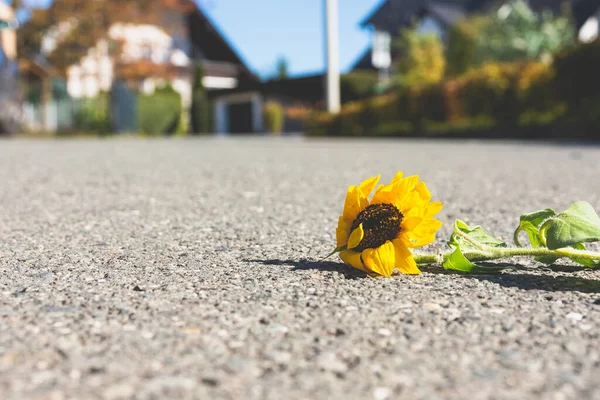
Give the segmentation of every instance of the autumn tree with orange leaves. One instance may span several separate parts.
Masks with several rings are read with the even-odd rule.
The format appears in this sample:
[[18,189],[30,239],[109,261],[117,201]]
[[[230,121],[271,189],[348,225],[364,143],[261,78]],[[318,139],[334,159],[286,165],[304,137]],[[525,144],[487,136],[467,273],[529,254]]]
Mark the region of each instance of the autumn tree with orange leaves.
[[[31,17],[19,31],[18,42],[19,54],[25,57],[31,57],[40,52],[44,36],[49,35],[56,38],[54,47],[47,55],[48,60],[55,69],[65,74],[68,67],[77,63],[100,39],[107,38],[108,31],[113,24],[120,23],[149,24],[160,26],[172,34],[185,29],[180,20],[168,18],[169,16],[192,11],[197,6],[190,0],[54,0],[48,9],[36,9],[31,12]],[[111,54],[115,61],[115,72],[126,69],[129,75],[136,75],[135,66],[119,67],[120,43],[113,43]],[[139,74],[169,74],[166,66],[156,67],[157,71],[149,71],[149,66],[141,67]]]

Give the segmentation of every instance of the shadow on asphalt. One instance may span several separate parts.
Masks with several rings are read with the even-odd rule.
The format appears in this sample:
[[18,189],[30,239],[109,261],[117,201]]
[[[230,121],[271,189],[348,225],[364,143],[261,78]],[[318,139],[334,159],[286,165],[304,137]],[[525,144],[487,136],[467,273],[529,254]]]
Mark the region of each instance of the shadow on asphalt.
[[556,292],[569,291],[587,293],[600,293],[600,274],[598,280],[594,279],[589,279],[576,276],[566,276],[544,275],[544,271],[564,272],[573,273],[590,269],[585,267],[557,265],[542,267],[535,269],[518,266],[510,263],[505,265],[514,267],[512,271],[505,273],[479,274],[468,275],[444,270],[437,267],[425,267],[421,268],[424,272],[447,275],[454,275],[463,279],[474,279],[484,281],[492,282],[504,287],[517,288],[523,290],[535,290]]
[[276,259],[270,260],[254,260],[250,259],[244,261],[253,263],[257,263],[265,265],[272,265],[291,266],[293,271],[301,271],[312,270],[319,271],[338,272],[348,279],[354,279],[363,278],[367,276],[366,274],[360,271],[351,269],[346,266],[342,263],[338,263],[329,261],[313,261],[304,259],[298,260],[280,260]]
[[[600,293],[600,275],[598,280],[582,278],[575,276],[562,276],[544,275],[542,271],[549,271],[573,273],[589,269],[584,267],[557,265],[542,267],[535,269],[519,266],[514,264],[496,263],[494,265],[501,265],[513,269],[506,273],[472,274],[464,274],[445,270],[439,267],[424,266],[420,267],[423,272],[441,275],[451,275],[459,279],[468,279],[492,282],[504,287],[517,288],[523,290],[535,290],[556,292],[567,291],[573,291],[585,293]],[[368,276],[360,271],[349,268],[341,263],[326,261],[313,261],[304,259],[298,260],[281,260],[277,259],[265,260],[248,259],[243,261],[267,265],[291,266],[293,271],[305,271],[310,270],[319,271],[338,272],[348,279],[357,279],[364,278]]]

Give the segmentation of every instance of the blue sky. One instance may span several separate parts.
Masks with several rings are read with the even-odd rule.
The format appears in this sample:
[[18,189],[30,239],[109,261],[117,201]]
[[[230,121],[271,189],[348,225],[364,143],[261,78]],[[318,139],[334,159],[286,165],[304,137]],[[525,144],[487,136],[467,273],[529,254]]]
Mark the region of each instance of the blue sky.
[[[323,7],[324,0],[197,0],[203,9],[253,70],[262,75],[273,71],[277,58],[281,55],[288,60],[291,75],[299,75],[324,70]],[[358,58],[367,47],[369,42],[369,33],[359,27],[359,22],[382,0],[338,0],[339,7],[340,43],[340,63],[343,70],[347,70],[354,60]]]
[[[253,71],[261,75],[267,75],[274,72],[276,62],[279,57],[284,57],[288,60],[290,75],[301,75],[324,70],[324,0],[196,0],[211,19]],[[369,33],[359,27],[359,22],[378,4],[384,0],[339,0],[340,64],[345,72],[369,45]],[[36,6],[47,6],[52,0],[27,0],[28,4]]]

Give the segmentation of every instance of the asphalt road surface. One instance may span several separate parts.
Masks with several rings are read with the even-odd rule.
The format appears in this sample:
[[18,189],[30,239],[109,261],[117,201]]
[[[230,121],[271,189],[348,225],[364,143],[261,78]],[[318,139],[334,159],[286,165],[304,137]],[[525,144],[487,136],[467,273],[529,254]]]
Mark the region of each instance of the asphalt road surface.
[[394,276],[389,279],[366,278],[337,261],[316,262],[334,246],[335,228],[347,187],[379,172],[388,181],[397,170],[420,175],[446,209],[439,215],[445,225],[430,252],[443,247],[456,217],[509,240],[520,214],[548,207],[561,210],[578,200],[586,200],[600,211],[600,147],[567,145],[389,140],[256,139],[20,141],[0,141],[0,399],[506,399],[600,399],[600,272],[563,265],[549,268],[521,259],[510,261],[523,268],[495,275],[464,276],[446,273],[439,267],[428,267],[421,276]]

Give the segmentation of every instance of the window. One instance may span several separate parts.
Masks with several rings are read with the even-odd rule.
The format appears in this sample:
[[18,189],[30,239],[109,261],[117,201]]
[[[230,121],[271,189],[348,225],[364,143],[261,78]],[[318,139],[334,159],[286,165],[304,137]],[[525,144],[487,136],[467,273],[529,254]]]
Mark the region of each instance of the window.
[[151,43],[147,42],[145,42],[141,45],[142,51],[142,58],[145,60],[151,61],[152,59],[152,47]]

